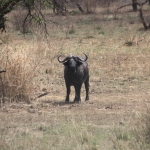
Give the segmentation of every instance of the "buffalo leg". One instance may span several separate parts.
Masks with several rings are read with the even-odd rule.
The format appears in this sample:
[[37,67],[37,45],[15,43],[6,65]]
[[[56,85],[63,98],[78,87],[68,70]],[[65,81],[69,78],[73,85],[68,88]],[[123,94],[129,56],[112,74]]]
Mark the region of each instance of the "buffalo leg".
[[85,100],[89,100],[89,77],[88,77],[85,82],[84,84],[85,84],[86,93],[86,97]]
[[70,85],[66,84],[67,92],[66,98],[65,102],[68,103],[69,101],[70,89]]
[[76,102],[80,103],[81,101],[80,95],[81,87],[83,85],[76,85],[75,88],[75,97],[74,102]]

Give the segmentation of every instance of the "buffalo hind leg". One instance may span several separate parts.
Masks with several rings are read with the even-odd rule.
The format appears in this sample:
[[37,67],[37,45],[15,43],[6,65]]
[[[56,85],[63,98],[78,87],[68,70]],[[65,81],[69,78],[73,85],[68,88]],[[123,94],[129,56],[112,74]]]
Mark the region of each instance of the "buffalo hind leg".
[[85,83],[86,95],[85,101],[89,100],[89,77],[88,77],[85,82],[84,85]]
[[74,102],[77,103],[75,102],[80,103],[81,103],[80,93],[81,89],[81,86],[83,85],[79,85],[75,86],[75,97]]

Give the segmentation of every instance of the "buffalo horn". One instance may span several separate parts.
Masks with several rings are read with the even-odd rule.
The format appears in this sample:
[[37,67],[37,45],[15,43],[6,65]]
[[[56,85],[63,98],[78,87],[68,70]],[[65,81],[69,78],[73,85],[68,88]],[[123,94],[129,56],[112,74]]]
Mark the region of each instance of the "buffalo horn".
[[58,57],[58,61],[61,63],[64,63],[68,58],[67,56],[64,60],[60,60],[60,57],[63,55],[59,55]]
[[85,62],[88,58],[88,57],[84,52],[83,54],[85,55],[85,59],[82,59],[78,57],[78,60],[82,62]]

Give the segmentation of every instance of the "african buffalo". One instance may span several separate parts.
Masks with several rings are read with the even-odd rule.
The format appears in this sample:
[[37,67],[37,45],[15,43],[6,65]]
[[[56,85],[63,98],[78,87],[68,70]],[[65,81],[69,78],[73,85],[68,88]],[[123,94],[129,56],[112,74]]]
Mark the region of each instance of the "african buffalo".
[[86,92],[86,96],[85,100],[89,100],[89,72],[88,65],[86,61],[87,61],[88,57],[85,53],[85,57],[84,59],[80,57],[74,56],[67,56],[64,60],[60,60],[60,57],[63,55],[58,56],[58,61],[64,65],[64,77],[67,90],[67,93],[65,102],[67,103],[69,102],[70,86],[74,86],[75,90],[75,97],[74,102],[82,103],[81,102],[80,93],[83,82],[85,85]]

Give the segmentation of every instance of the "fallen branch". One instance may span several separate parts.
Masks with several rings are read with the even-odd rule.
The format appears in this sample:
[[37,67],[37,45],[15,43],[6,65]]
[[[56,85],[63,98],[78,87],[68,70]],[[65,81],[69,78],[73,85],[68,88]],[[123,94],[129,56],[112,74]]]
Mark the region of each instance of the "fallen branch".
[[51,92],[46,92],[42,94],[37,97],[38,98],[42,97],[49,94]]
[[6,70],[0,70],[0,73],[6,72]]

